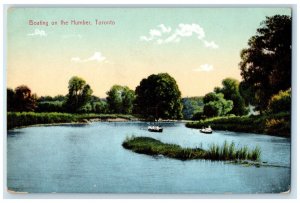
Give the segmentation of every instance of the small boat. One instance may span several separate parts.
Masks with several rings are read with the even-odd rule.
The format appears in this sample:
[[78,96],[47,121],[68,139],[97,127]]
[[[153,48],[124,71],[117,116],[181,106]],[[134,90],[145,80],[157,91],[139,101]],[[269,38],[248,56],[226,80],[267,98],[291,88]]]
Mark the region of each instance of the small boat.
[[203,128],[199,130],[201,131],[199,132],[207,134],[212,134],[213,131],[209,125],[207,128]]
[[153,132],[163,132],[163,128],[159,126],[148,126],[148,131]]

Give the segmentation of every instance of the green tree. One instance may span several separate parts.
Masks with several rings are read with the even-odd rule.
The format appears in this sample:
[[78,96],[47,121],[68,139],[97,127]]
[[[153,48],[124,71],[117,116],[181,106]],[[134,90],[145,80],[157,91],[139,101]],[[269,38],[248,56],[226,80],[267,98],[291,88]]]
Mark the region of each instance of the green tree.
[[135,100],[135,95],[134,91],[130,89],[126,86],[115,85],[105,94],[107,94],[107,98],[106,98],[109,110],[112,113],[117,113],[128,114],[132,113],[134,98]]
[[10,89],[8,91],[8,104],[8,110],[13,111],[21,111],[19,112],[26,111],[33,111],[36,109],[37,105],[37,98],[36,94],[32,94],[30,89],[26,86],[24,85],[20,85],[22,86],[18,86],[13,92],[12,89]]
[[93,104],[93,112],[98,113],[102,113],[106,114],[104,113],[109,113],[107,102],[101,100],[99,101],[91,103]]
[[36,111],[39,112],[64,112],[65,110],[63,105],[66,99],[66,97],[62,95],[58,95],[54,97],[48,96],[42,96],[38,98],[37,103],[37,107]]
[[203,112],[203,106],[204,106],[203,102],[203,98],[201,97],[191,97],[189,98],[183,98],[182,101],[183,107],[182,112],[184,120],[185,119],[191,119],[193,118],[195,114],[198,114]]
[[38,102],[36,111],[39,112],[64,112],[63,106],[63,102],[59,101],[45,101],[41,102]]
[[182,118],[182,112],[181,93],[174,78],[169,75],[170,74],[164,73],[158,74],[153,74],[146,78],[141,81],[138,87],[137,86],[135,92],[136,94],[135,111],[139,114],[146,118],[151,118],[156,119],[160,118],[167,119],[178,119]]
[[291,89],[284,91],[279,91],[279,93],[273,96],[272,97],[270,100],[268,108],[269,108],[270,112],[274,113],[285,112],[290,112],[291,110]]
[[221,103],[216,101],[212,101],[204,105],[203,114],[204,116],[209,117],[216,117],[221,115],[222,114],[222,110],[223,108]]
[[86,81],[81,78],[74,76],[69,81],[68,87],[69,91],[67,96],[66,103],[65,102],[66,107],[69,112],[77,112],[90,101],[92,93],[92,89],[91,88],[87,83],[86,85]]
[[228,100],[224,99],[224,95],[222,93],[218,93],[212,92],[207,94],[206,94],[203,99],[204,104],[203,111],[203,115],[207,117],[210,117],[221,116],[225,115],[232,110],[233,106],[233,102],[230,100]]
[[7,88],[7,111],[10,112],[10,111],[14,111],[15,105],[15,93],[13,89],[9,88]]
[[224,99],[229,100],[231,100],[233,103],[233,107],[231,111],[229,113],[237,115],[244,115],[248,113],[248,109],[246,108],[244,99],[243,98],[240,93],[239,87],[239,83],[240,84],[238,80],[231,78],[227,78],[222,81],[222,87],[216,87],[214,91],[217,93],[221,93],[224,95]]
[[266,110],[269,103],[270,98],[281,90],[288,90],[291,86],[291,42],[292,32],[291,25],[292,21],[290,16],[280,15],[276,15],[271,17],[266,17],[266,20],[261,23],[261,27],[257,29],[257,34],[249,39],[248,43],[249,47],[241,51],[241,61],[240,63],[241,75],[243,79],[242,91],[244,96],[248,97],[247,100],[253,102],[252,104],[256,106],[259,111],[263,111]]

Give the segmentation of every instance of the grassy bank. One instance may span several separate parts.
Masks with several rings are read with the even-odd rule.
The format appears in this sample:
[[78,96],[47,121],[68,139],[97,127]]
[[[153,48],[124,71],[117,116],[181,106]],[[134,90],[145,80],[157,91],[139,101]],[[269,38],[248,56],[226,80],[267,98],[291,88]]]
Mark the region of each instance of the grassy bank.
[[199,128],[206,127],[209,125],[215,130],[225,130],[239,132],[257,133],[262,134],[266,134],[290,137],[291,133],[291,118],[289,113],[280,113],[278,114],[269,115],[249,116],[239,116],[221,117],[217,117],[209,119],[186,123],[186,127],[195,128]]
[[178,145],[172,144],[167,144],[163,143],[158,140],[148,137],[133,137],[127,139],[123,142],[122,146],[127,149],[131,150],[137,153],[145,154],[150,155],[162,155],[171,158],[182,160],[200,159],[215,160],[249,160],[256,161],[260,160],[261,151],[257,146],[254,150],[249,150],[246,146],[241,148],[236,148],[234,143],[228,144],[226,141],[222,146],[214,145],[216,144],[211,145],[209,149],[205,150],[200,148],[183,148]]
[[114,114],[80,114],[58,113],[54,112],[46,113],[24,112],[20,113],[21,112],[8,112],[7,115],[7,128],[10,129],[17,127],[24,126],[34,125],[39,124],[46,124],[63,123],[67,123],[86,122],[90,119],[115,119],[120,118],[129,120],[134,119],[134,117],[130,115]]

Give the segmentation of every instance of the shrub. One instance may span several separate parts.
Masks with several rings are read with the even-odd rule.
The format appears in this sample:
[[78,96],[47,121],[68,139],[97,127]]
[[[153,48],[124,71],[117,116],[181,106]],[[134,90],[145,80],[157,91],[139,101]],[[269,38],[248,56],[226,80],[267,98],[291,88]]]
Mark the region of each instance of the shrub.
[[271,97],[268,108],[270,112],[274,113],[285,112],[290,112],[291,110],[291,89],[284,91],[279,91],[279,93]]
[[135,118],[131,115],[113,114],[71,114],[67,113],[45,112],[41,113],[31,112],[8,112],[7,115],[7,128],[10,129],[16,127],[32,125],[39,124],[65,123],[78,122],[85,122],[86,119],[92,119],[97,118],[102,119],[117,118],[121,118],[131,120],[129,119]]
[[231,115],[233,116],[216,117],[198,121],[196,122],[190,122],[186,123],[186,127],[195,128],[199,129],[203,127],[207,127],[209,125],[216,130],[226,130],[238,132],[259,133],[266,133],[272,135],[276,135],[285,136],[289,137],[291,133],[290,126],[291,128],[291,121],[290,123],[291,118],[289,112],[282,112],[277,114],[270,114],[253,116],[237,116]]

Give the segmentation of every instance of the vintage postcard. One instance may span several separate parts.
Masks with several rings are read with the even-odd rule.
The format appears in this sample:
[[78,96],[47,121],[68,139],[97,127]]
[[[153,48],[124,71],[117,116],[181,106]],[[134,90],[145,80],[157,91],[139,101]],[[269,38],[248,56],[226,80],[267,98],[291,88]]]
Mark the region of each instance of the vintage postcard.
[[6,47],[7,115],[7,191],[21,193],[90,193],[137,194],[261,194],[288,193],[291,188],[291,133],[292,7],[252,7],[247,8],[195,7],[144,8],[140,7],[83,8],[75,7],[11,7],[7,9]]

